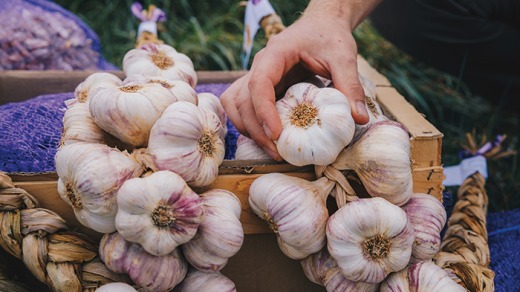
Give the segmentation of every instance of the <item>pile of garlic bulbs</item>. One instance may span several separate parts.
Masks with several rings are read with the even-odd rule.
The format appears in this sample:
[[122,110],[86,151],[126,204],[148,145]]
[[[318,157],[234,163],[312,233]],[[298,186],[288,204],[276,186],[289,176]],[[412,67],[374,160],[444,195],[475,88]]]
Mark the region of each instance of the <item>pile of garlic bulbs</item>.
[[77,86],[74,99],[66,101],[67,108],[63,120],[63,134],[55,159],[59,194],[71,207],[79,222],[89,228],[103,234],[99,248],[100,259],[114,272],[128,274],[134,285],[147,291],[170,291],[186,279],[181,291],[196,291],[203,281],[209,285],[226,287],[231,292],[234,288],[234,283],[219,272],[243,245],[244,233],[240,220],[241,202],[232,192],[213,188],[197,195],[193,188],[207,187],[217,178],[219,166],[224,158],[227,117],[217,97],[210,93],[197,93],[194,89],[197,83],[197,76],[190,59],[169,45],[148,43],[127,52],[123,59],[124,80],[110,73],[93,73]]
[[[249,192],[249,204],[254,212],[268,224],[270,229],[276,234],[280,250],[291,259],[300,260],[306,276],[312,281],[323,286],[329,291],[432,291],[447,291],[442,289],[449,287],[450,291],[465,291],[462,287],[455,283],[445,271],[433,264],[432,259],[439,251],[441,241],[440,234],[446,222],[446,212],[441,202],[428,194],[413,193],[413,183],[410,156],[410,140],[407,130],[400,124],[385,117],[376,101],[373,85],[362,77],[370,120],[367,125],[359,126],[354,124],[346,97],[336,89],[303,82],[292,86],[276,104],[282,123],[282,134],[276,143],[280,154],[287,162],[298,166],[314,164],[317,180],[309,181],[279,173],[272,173],[261,176],[252,183]],[[237,151],[249,154],[248,158],[263,157],[252,141],[243,140]],[[328,196],[334,198],[338,209],[330,214],[326,206]],[[354,180],[358,185],[356,189],[351,184]]]

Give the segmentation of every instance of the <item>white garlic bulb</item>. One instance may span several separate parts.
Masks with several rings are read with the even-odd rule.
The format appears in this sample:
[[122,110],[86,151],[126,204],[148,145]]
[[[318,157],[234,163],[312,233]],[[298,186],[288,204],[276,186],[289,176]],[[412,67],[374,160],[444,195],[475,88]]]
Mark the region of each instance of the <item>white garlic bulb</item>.
[[382,197],[394,204],[400,206],[406,203],[409,199],[413,190],[413,182],[410,158],[410,142],[408,134],[404,128],[399,123],[392,121],[382,121],[374,124],[356,141],[344,149],[340,154],[337,159],[331,166],[339,170],[354,170],[359,177],[367,192],[373,197]]
[[177,286],[175,288],[172,292],[236,292],[236,288],[234,283],[227,277],[218,272],[213,273],[209,273],[193,270],[188,273],[183,281]]
[[299,83],[290,87],[286,92],[284,97],[275,103],[282,123],[282,131],[279,138],[276,142],[279,154],[289,163],[298,166],[311,164],[320,165],[327,165],[333,162],[342,149],[350,143],[354,133],[355,124],[352,118],[350,106],[346,97],[339,91],[333,88],[319,88],[309,83]]
[[56,171],[59,177],[58,182],[58,191],[63,200],[71,206],[79,222],[92,229],[101,233],[116,231],[114,219],[117,211],[116,194],[121,185],[127,180],[141,175],[144,170],[142,166],[130,157],[127,153],[103,144],[97,144],[78,142],[63,146],[58,150],[55,156]]
[[102,238],[99,245],[99,255],[101,259],[112,272],[128,274],[133,282],[137,285],[141,286],[145,291],[169,291],[181,282],[187,274],[188,264],[183,257],[181,252],[177,249],[166,255],[162,256],[154,256],[145,251],[141,245],[127,241],[117,232],[109,234],[105,234]]
[[381,198],[358,199],[342,207],[331,216],[328,222],[326,231],[327,237],[327,246],[330,253],[336,261],[344,276],[351,281],[360,281],[370,283],[378,283],[384,280],[389,273],[403,269],[409,263],[412,250],[412,244],[414,239],[413,230],[405,212],[399,207]]
[[63,128],[60,145],[64,145],[76,142],[105,143],[105,136],[108,134],[102,130],[94,121],[90,113],[88,104],[80,102],[76,99],[65,100],[67,108],[63,118]]
[[226,125],[227,119],[227,115],[223,107],[220,102],[219,98],[213,94],[208,92],[203,92],[198,94],[198,101],[199,99],[198,107],[205,108],[214,112],[219,118],[221,122],[222,128],[221,135],[220,133],[220,137],[224,142],[228,131],[227,124]]
[[263,160],[272,159],[262,148],[251,139],[245,136],[240,134],[237,140],[237,148],[235,154],[235,160]]
[[110,87],[115,86],[119,86],[123,83],[120,78],[113,74],[105,72],[97,72],[90,75],[82,82],[75,88],[74,95],[76,99],[80,102],[84,103],[88,101],[91,95],[97,88],[101,88],[106,86]]
[[135,288],[128,284],[123,282],[115,282],[111,283],[105,284],[96,289],[95,292],[138,292]]
[[194,88],[187,83],[181,80],[172,80],[159,76],[149,76],[141,74],[135,74],[124,78],[123,85],[141,84],[150,83],[156,83],[161,85],[167,89],[172,93],[175,98],[175,101],[185,101],[198,105],[198,97],[197,93]]
[[440,201],[431,195],[419,193],[414,193],[406,204],[402,207],[408,216],[414,230],[415,238],[412,251],[412,261],[422,261],[431,259],[440,251],[441,240],[440,233],[446,223],[447,217],[446,210]]
[[309,256],[302,260],[301,263],[303,270],[308,279],[317,284],[324,286],[328,292],[343,291],[349,291],[374,292],[379,290],[379,284],[375,284],[362,282],[357,282],[351,281],[344,277],[335,260],[331,256],[327,249],[325,248],[320,251]]
[[452,292],[466,292],[467,290],[452,280],[444,270],[430,261],[423,261],[411,265],[404,269],[398,272],[390,274],[381,284],[380,292],[400,291],[421,292],[443,292],[447,291]]
[[124,142],[137,147],[143,147],[147,145],[148,140],[151,128],[160,116],[166,107],[175,101],[173,94],[162,86],[158,84],[149,83],[147,84],[137,84],[118,87],[106,87],[96,90],[90,99],[89,108],[94,120],[98,126],[112,135]]
[[334,184],[324,177],[312,182],[301,178],[293,177],[279,173],[270,173],[261,176],[253,181],[249,190],[249,205],[253,212],[268,223],[271,230],[276,233],[279,247],[286,256],[293,259],[302,259],[313,253],[318,252],[325,244],[325,227],[329,216],[325,201]]
[[170,80],[181,80],[187,83],[194,89],[197,83],[197,76],[192,62],[190,58],[184,54],[178,52],[171,46],[164,44],[159,44],[147,43],[138,48],[128,51],[123,58],[123,71],[128,76],[136,74],[143,74],[149,76],[160,76]]
[[177,247],[193,238],[201,221],[203,210],[199,196],[189,188],[181,177],[171,171],[159,171],[143,178],[135,178],[127,180],[120,188],[117,195],[118,210],[115,219],[116,228],[120,235],[128,241],[138,243],[150,254],[158,256],[169,254]]
[[154,164],[153,168],[160,170],[170,170],[180,175],[190,186],[195,187],[207,186],[215,180],[218,174],[218,169],[224,158],[225,150],[224,142],[220,138],[221,124],[216,114],[210,111],[187,102],[176,102],[168,107],[152,128],[147,151],[151,156]]
[[227,263],[229,258],[236,254],[241,247],[244,239],[244,232],[240,220],[241,204],[238,198],[232,193],[228,191],[219,189],[212,189],[200,195],[204,209],[204,215],[194,238],[182,245],[183,253],[189,263],[198,270],[209,272],[220,271]]

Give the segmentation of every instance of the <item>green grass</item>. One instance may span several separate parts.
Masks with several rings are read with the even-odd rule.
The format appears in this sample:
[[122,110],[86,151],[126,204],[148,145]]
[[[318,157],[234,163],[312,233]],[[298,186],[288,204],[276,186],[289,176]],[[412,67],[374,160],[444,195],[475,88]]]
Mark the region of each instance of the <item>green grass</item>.
[[[480,97],[472,95],[469,89],[455,77],[435,70],[416,61],[400,51],[380,37],[367,20],[353,33],[358,42],[359,52],[378,70],[386,76],[403,96],[421,113],[444,134],[442,161],[446,166],[460,163],[457,154],[465,140],[465,133],[477,130],[478,135],[493,137],[498,134],[507,134],[509,138],[505,142],[505,148],[518,150],[520,128],[518,115],[501,106],[493,106]],[[160,26],[160,38],[191,58],[197,70],[239,70],[241,65],[240,57],[242,42],[244,7],[239,6],[239,2],[226,0],[202,1],[176,0],[178,1],[152,1],[168,13],[168,20]],[[136,37],[137,20],[130,12],[131,0],[60,0],[55,1],[77,15],[96,31],[102,43],[102,53],[113,64],[120,66],[124,53],[133,47]],[[489,172],[490,176],[486,185],[490,199],[490,210],[494,211],[520,208],[520,183],[519,156],[513,156],[496,161],[489,161]],[[294,23],[309,1],[290,1],[272,0],[271,2],[286,24]],[[253,54],[265,45],[265,38],[260,31],[254,45]],[[146,1],[144,7],[151,1]]]

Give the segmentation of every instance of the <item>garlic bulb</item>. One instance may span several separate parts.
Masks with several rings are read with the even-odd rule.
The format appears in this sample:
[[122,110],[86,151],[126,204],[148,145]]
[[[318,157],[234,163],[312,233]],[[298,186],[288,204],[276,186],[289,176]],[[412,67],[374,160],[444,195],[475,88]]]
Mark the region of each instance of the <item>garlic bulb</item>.
[[240,134],[237,140],[237,148],[235,154],[235,160],[263,160],[272,159],[268,154],[251,139],[245,136]]
[[224,142],[228,131],[227,124],[226,125],[227,119],[227,115],[223,107],[220,102],[219,98],[213,94],[208,92],[198,93],[198,101],[199,99],[198,107],[205,108],[214,112],[219,118],[221,122],[222,128],[221,135],[220,133],[220,137]]
[[236,292],[236,288],[234,283],[230,279],[218,272],[214,273],[209,273],[193,270],[187,273],[185,279],[172,291],[177,292]]
[[65,101],[67,108],[63,118],[63,128],[60,145],[64,145],[76,142],[105,143],[105,136],[109,135],[101,129],[94,121],[89,110],[88,104],[79,102],[77,99],[71,99]]
[[171,92],[175,98],[175,101],[185,101],[198,105],[198,99],[197,92],[187,83],[181,80],[172,80],[159,76],[149,76],[141,74],[135,74],[124,78],[123,85],[154,83],[160,84]]
[[325,244],[325,227],[329,216],[325,201],[334,184],[324,177],[313,182],[279,173],[270,173],[261,176],[252,182],[249,192],[249,205],[253,212],[268,223],[271,230],[276,233],[279,247],[286,256],[293,259],[302,259],[313,253],[318,252]]
[[160,76],[170,80],[181,80],[187,83],[192,87],[195,88],[197,81],[197,76],[192,62],[190,58],[184,54],[178,52],[171,46],[163,44],[159,44],[147,43],[136,49],[131,50],[126,53],[123,59],[123,70],[126,75],[129,76],[136,74],[143,74],[149,76]]
[[381,121],[372,125],[360,139],[347,147],[341,152],[336,161],[329,166],[341,170],[354,170],[359,177],[367,192],[373,197],[382,197],[394,204],[400,206],[406,203],[412,194],[413,184],[412,172],[410,158],[410,143],[408,134],[404,128],[398,123],[393,121]]
[[122,282],[115,282],[111,283],[105,284],[96,289],[95,292],[137,292],[137,290],[133,287],[126,283]]
[[89,108],[96,124],[104,130],[128,144],[139,147],[143,147],[147,145],[151,128],[155,123],[167,106],[176,101],[172,93],[159,84],[147,83],[149,84],[139,84],[117,87],[106,87],[98,89],[90,98]]
[[354,133],[355,124],[351,115],[351,110],[347,98],[339,91],[333,88],[319,88],[309,83],[300,83],[292,86],[288,89],[284,97],[275,103],[282,123],[282,130],[279,139],[276,143],[279,154],[289,163],[298,166],[311,164],[320,165],[327,165],[333,162],[342,149],[350,143]]
[[467,290],[459,285],[450,278],[444,270],[430,261],[423,261],[411,265],[405,269],[391,274],[382,282],[380,290],[382,292],[399,291],[422,292],[443,292],[447,291],[452,292],[464,292]]
[[117,210],[116,195],[119,188],[125,181],[131,178],[140,176],[144,171],[142,166],[134,160],[126,153],[102,144],[97,144],[79,142],[63,146],[55,154],[55,163],[58,180],[58,191],[63,200],[71,206],[79,222],[92,229],[101,233],[115,232],[115,224],[114,220]]
[[99,252],[100,258],[111,271],[118,273],[123,273],[128,274],[133,282],[148,291],[168,291],[172,289],[183,280],[187,273],[188,268],[188,264],[182,256],[181,252],[177,248],[167,255],[161,256],[155,256],[148,253],[138,244],[126,241],[119,233],[115,232],[111,234],[105,234],[100,241]]
[[414,230],[415,239],[412,250],[412,261],[419,261],[430,260],[439,252],[441,241],[440,233],[445,224],[447,219],[447,215],[444,207],[440,201],[431,195],[419,193],[414,193],[409,201],[402,207],[408,216]]
[[190,186],[195,187],[207,186],[215,180],[218,174],[218,168],[224,159],[225,149],[224,143],[219,137],[221,129],[221,124],[216,114],[187,102],[176,102],[168,107],[152,128],[147,151],[151,155],[153,162],[152,169],[169,170],[179,174]]
[[169,254],[181,244],[185,243],[194,237],[201,220],[203,209],[199,196],[189,188],[181,177],[171,171],[158,171],[144,178],[134,178],[126,181],[120,188],[117,195],[118,210],[115,219],[116,227],[120,235],[128,241],[138,243],[150,254],[158,256]]
[[370,283],[380,283],[391,272],[398,271],[406,267],[410,260],[412,245],[414,239],[413,230],[405,212],[399,207],[381,198],[370,198],[356,200],[342,207],[331,216],[328,222],[326,231],[327,239],[327,246],[330,253],[336,261],[344,276],[351,281],[360,281]]
[[325,248],[322,250],[307,257],[300,262],[307,278],[314,283],[324,286],[328,292],[343,291],[350,291],[373,292],[378,291],[379,284],[374,284],[362,282],[356,282],[348,280],[341,272],[335,260],[331,256],[327,249]]
[[189,263],[198,270],[209,272],[220,271],[227,263],[229,258],[236,254],[241,247],[244,239],[244,232],[240,220],[241,204],[238,198],[232,193],[228,191],[219,189],[214,189],[200,194],[204,208],[204,215],[194,238],[182,245],[184,255]]
[[120,78],[113,74],[104,72],[97,72],[90,75],[82,82],[75,88],[74,95],[77,100],[82,103],[88,102],[91,95],[97,88],[116,86],[120,86],[122,82]]

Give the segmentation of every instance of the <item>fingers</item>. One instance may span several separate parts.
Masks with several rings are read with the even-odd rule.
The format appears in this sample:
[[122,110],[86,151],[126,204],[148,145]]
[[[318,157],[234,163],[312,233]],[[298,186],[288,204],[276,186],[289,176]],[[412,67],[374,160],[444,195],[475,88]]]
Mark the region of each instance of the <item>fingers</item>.
[[365,103],[365,96],[363,87],[359,80],[356,55],[348,57],[339,58],[336,63],[330,65],[332,78],[335,88],[342,92],[347,97],[349,101],[354,121],[358,124],[366,124],[369,120],[369,118]]

